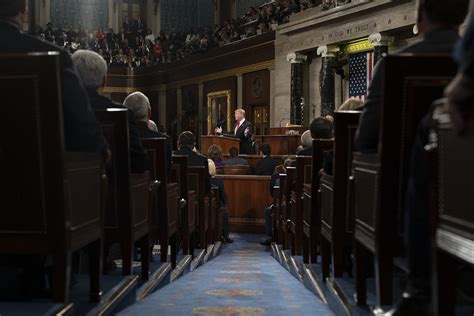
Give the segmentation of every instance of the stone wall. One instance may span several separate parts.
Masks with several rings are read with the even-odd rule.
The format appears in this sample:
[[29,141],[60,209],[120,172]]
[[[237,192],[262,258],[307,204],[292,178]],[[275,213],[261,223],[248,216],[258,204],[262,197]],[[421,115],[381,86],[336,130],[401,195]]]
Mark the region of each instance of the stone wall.
[[[293,17],[291,22],[278,28],[275,43],[275,104],[271,111],[271,127],[280,127],[280,122],[287,123],[290,116],[291,88],[291,65],[287,60],[288,54],[299,53],[314,56],[319,46],[327,45],[329,50],[337,51],[350,42],[367,39],[371,34],[381,33],[382,37],[390,40],[390,51],[396,50],[407,45],[411,42],[417,40],[412,31],[415,20],[415,1],[398,1],[381,0],[377,1],[358,1],[346,6],[323,12],[315,11],[315,16],[301,14],[299,18]],[[309,100],[305,100],[305,105],[310,107],[308,112],[309,116],[305,123],[321,114],[321,99],[319,83],[321,67],[321,56],[310,59],[307,87],[309,92]],[[336,108],[348,97],[348,83],[347,78],[342,83],[339,76],[335,75],[334,79],[335,87],[334,99]]]

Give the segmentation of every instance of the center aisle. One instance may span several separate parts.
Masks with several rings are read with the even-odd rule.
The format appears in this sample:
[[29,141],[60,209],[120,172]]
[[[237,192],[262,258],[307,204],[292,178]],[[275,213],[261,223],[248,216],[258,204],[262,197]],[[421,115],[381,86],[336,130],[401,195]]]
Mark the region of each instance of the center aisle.
[[123,311],[118,315],[293,315],[333,315],[328,306],[323,303],[301,283],[288,273],[271,255],[267,248],[259,244],[259,237],[255,235],[243,235],[233,234],[234,244],[226,245],[219,256],[193,272],[185,275],[152,295],[142,303],[137,303]]

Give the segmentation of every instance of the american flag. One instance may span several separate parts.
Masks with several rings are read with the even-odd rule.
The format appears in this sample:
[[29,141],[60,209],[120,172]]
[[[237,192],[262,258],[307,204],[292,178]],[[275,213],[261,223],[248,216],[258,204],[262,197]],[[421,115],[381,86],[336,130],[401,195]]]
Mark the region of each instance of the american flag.
[[369,52],[363,52],[350,55],[349,62],[349,97],[352,98],[360,99],[364,101],[366,100],[369,85],[372,79],[372,76],[374,64],[374,55],[373,50]]

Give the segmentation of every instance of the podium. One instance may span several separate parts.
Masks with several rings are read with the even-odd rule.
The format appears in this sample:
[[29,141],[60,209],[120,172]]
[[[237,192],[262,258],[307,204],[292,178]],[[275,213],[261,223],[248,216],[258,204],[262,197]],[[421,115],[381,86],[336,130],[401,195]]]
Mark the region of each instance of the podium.
[[240,140],[237,138],[230,137],[224,136],[203,136],[205,135],[201,136],[201,153],[205,155],[207,155],[208,150],[211,145],[217,145],[221,148],[224,155],[229,153],[230,148],[234,147],[238,148],[240,153]]

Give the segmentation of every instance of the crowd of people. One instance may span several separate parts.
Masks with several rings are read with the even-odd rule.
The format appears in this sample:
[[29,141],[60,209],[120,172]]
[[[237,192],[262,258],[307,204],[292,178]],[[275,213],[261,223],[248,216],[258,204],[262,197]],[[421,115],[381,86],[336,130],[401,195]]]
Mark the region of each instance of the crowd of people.
[[133,20],[123,22],[122,29],[118,32],[112,28],[107,31],[100,29],[94,31],[86,30],[81,26],[77,31],[72,27],[65,29],[56,27],[49,22],[44,28],[38,26],[32,30],[32,34],[43,40],[54,43],[65,49],[72,54],[76,51],[83,49],[95,51],[101,55],[109,65],[123,66],[137,68],[154,66],[158,64],[169,63],[181,60],[191,55],[204,53],[211,48],[223,46],[238,41],[274,30],[277,25],[288,22],[291,14],[321,5],[325,8],[329,8],[327,3],[332,1],[310,0],[303,1],[297,0],[276,0],[258,7],[251,7],[246,14],[239,18],[224,22],[222,25],[211,26],[187,30],[180,30],[168,32],[162,31],[158,34],[154,34],[147,26],[143,19],[139,16]]

